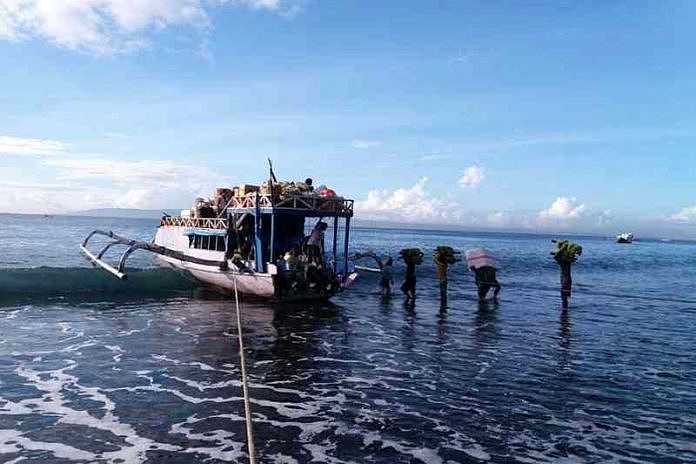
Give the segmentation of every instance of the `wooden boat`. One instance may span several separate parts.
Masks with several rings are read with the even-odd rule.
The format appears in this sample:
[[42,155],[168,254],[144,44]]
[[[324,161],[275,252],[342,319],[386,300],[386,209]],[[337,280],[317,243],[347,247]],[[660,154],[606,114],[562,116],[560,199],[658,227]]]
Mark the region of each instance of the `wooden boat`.
[[[110,231],[95,230],[87,236],[80,248],[91,262],[121,279],[127,278],[125,267],[129,255],[135,251],[142,250],[154,253],[159,264],[184,272],[197,281],[225,292],[232,292],[237,288],[239,292],[264,298],[279,300],[327,299],[350,286],[357,276],[349,257],[350,220],[353,215],[353,200],[332,195],[325,196],[312,192],[282,194],[269,180],[269,188],[248,192],[237,190],[234,195],[225,198],[226,203],[218,208],[214,217],[192,217],[187,209],[177,217],[165,215],[161,219],[152,242],[137,241],[122,237]],[[298,259],[308,272],[311,267],[315,281],[305,280],[297,269],[289,269],[284,257],[289,250],[300,250],[307,234],[320,220],[328,227],[327,238],[322,237],[321,256],[308,259],[301,254]],[[113,246],[127,246],[117,265],[113,266],[103,260],[104,254]],[[102,235],[112,239],[99,253],[92,253],[87,247],[91,237]]]

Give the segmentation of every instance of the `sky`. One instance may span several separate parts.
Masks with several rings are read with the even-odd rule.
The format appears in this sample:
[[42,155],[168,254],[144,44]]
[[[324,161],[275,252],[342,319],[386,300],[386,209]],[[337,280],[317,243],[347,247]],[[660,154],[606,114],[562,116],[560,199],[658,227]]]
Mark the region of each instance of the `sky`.
[[696,59],[696,4],[689,1],[508,2],[456,1],[186,0],[0,0],[0,212],[59,213],[106,207],[155,209],[189,207],[196,196],[209,195],[215,187],[257,182],[267,177],[266,157],[272,158],[279,178],[312,178],[355,200],[358,218],[460,226],[465,229],[618,233],[696,239]]

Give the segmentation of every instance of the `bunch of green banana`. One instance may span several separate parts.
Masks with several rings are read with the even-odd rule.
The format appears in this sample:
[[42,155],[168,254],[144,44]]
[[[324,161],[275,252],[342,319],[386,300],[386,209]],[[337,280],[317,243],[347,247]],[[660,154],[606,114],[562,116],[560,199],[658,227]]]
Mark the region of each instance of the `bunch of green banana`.
[[555,247],[551,254],[557,262],[567,262],[572,263],[576,261],[578,256],[582,255],[582,247],[575,243],[568,240],[552,240],[553,243],[555,243]]
[[461,260],[460,258],[455,255],[460,254],[460,252],[456,251],[451,247],[447,246],[438,246],[433,253],[433,259],[437,262],[445,262],[449,264],[453,264]]

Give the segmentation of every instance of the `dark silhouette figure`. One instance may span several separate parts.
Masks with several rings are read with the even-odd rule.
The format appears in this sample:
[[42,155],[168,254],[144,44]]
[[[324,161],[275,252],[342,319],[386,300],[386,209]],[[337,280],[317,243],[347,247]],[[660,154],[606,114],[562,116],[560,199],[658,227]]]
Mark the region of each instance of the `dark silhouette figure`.
[[406,302],[411,302],[415,301],[416,285],[416,264],[413,262],[406,262],[406,269],[405,280],[401,286],[401,290],[406,296]]
[[497,302],[499,293],[501,289],[501,285],[497,280],[497,273],[496,269],[490,266],[485,266],[474,269],[476,282],[478,289],[478,293],[479,301],[483,302],[484,301],[489,290],[492,288],[494,289],[493,298],[494,302]]
[[559,262],[560,272],[561,295],[562,305],[562,309],[567,309],[569,305],[569,300],[571,296],[572,285],[571,266],[571,262],[565,261],[567,262]]

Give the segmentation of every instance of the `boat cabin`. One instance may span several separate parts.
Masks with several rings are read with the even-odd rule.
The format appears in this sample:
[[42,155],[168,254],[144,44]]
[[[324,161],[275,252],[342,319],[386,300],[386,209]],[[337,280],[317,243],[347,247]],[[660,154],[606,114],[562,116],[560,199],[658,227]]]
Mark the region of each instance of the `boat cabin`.
[[322,196],[318,194],[295,194],[285,195],[256,192],[240,195],[232,195],[224,197],[225,203],[214,209],[217,217],[199,217],[195,212],[191,215],[185,213],[180,217],[166,216],[161,219],[160,227],[172,227],[183,228],[183,234],[187,236],[189,249],[225,252],[225,259],[237,259],[254,272],[275,274],[288,251],[305,249],[307,239],[319,222],[325,223],[327,228],[321,248],[324,267],[334,275],[347,276],[349,271],[347,259],[350,233],[350,223],[353,212],[354,201],[336,196]]

